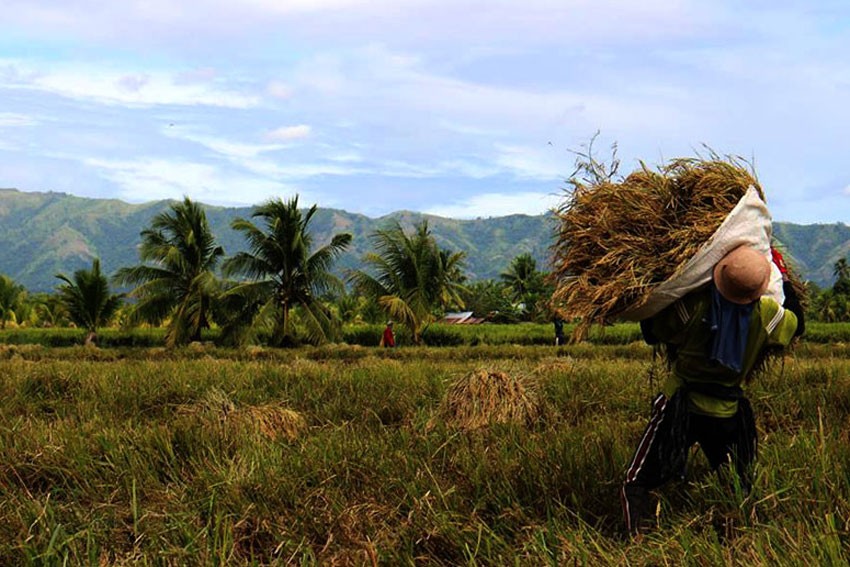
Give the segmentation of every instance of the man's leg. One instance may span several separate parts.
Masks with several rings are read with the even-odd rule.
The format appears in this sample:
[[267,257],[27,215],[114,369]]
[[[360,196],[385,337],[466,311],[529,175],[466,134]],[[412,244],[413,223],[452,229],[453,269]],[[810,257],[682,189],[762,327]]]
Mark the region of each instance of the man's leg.
[[707,458],[712,469],[720,473],[722,465],[734,465],[743,490],[749,492],[752,481],[751,471],[755,456],[755,426],[751,419],[751,411],[748,419],[739,408],[739,415],[729,418],[722,418],[693,414],[690,420],[692,434],[699,444]]
[[625,480],[620,493],[626,527],[629,534],[633,535],[645,528],[642,524],[651,518],[651,505],[649,491],[664,484],[683,469],[687,453],[686,439],[687,435],[687,416],[686,403],[680,393],[669,399],[660,393],[652,402],[652,411],[649,422],[626,472]]

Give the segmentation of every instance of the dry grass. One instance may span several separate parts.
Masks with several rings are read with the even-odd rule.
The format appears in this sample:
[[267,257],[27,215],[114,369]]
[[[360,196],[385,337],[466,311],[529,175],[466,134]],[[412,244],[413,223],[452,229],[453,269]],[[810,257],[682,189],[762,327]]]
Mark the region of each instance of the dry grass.
[[296,440],[307,430],[307,423],[304,417],[295,411],[274,403],[252,406],[237,407],[227,394],[217,389],[210,389],[199,402],[178,408],[178,414],[198,417],[208,424],[215,423],[216,428],[224,427],[225,432],[248,434],[258,433],[271,440]]
[[617,183],[606,177],[595,180],[571,179],[572,193],[557,212],[560,222],[554,253],[553,278],[556,284],[555,300],[566,318],[580,318],[582,322],[574,336],[583,337],[591,324],[609,322],[627,309],[642,305],[656,285],[668,279],[678,271],[713,234],[751,185],[765,198],[755,176],[741,159],[734,158],[706,160],[683,158],[674,160],[654,171],[644,165]]
[[429,423],[429,427],[433,427],[438,419],[453,428],[464,430],[474,430],[497,423],[506,424],[533,425],[541,419],[543,412],[536,393],[531,389],[525,387],[521,381],[502,372],[482,370],[477,370],[458,379],[449,387],[435,416]]
[[257,431],[269,439],[292,441],[301,436],[307,429],[307,423],[304,417],[295,411],[273,403],[259,406],[251,406],[237,410],[231,421],[236,428],[249,431]]
[[[693,453],[687,483],[674,483],[659,490],[658,527],[639,542],[625,539],[617,489],[648,418],[648,401],[655,391],[643,378],[651,352],[644,346],[499,347],[483,351],[502,358],[497,366],[487,366],[472,349],[422,349],[387,372],[384,359],[353,356],[342,364],[336,351],[322,359],[324,374],[306,376],[286,365],[243,361],[241,350],[210,363],[182,349],[165,362],[79,360],[79,350],[54,349],[37,363],[1,361],[0,474],[4,506],[0,507],[0,565],[643,565],[848,565],[850,529],[850,345],[807,345],[748,390],[759,425],[760,454],[752,496],[735,494],[721,477],[712,475],[703,454]],[[492,427],[468,433],[442,425],[422,432],[417,425],[445,396],[446,412],[457,394],[447,396],[446,376],[478,381],[477,390],[511,380],[506,376],[491,378],[495,370],[513,377],[538,396],[546,415],[533,426]],[[284,400],[317,426],[293,443],[271,440],[254,425],[244,435],[231,428],[232,418],[248,408]],[[399,416],[384,425],[373,418],[383,405]],[[301,349],[297,354],[315,356],[315,349]]]

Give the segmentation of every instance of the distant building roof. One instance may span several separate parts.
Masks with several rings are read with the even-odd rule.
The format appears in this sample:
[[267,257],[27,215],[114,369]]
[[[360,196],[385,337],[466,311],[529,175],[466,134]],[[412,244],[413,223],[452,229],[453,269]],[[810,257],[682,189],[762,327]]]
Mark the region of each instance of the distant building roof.
[[479,324],[485,321],[485,319],[473,317],[473,312],[459,312],[455,313],[447,313],[441,321],[441,323],[448,324]]

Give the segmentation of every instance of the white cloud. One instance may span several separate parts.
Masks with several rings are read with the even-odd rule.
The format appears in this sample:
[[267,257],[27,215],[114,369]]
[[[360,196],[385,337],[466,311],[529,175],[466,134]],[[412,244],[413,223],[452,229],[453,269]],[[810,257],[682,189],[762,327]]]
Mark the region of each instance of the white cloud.
[[213,67],[199,67],[194,69],[177,73],[175,77],[175,84],[186,84],[211,82],[218,76],[218,72]]
[[488,137],[488,138],[505,136],[509,133],[505,130],[498,130],[480,127],[469,126],[461,123],[455,123],[449,120],[442,119],[439,124],[448,131],[464,135],[480,137]]
[[[335,150],[326,144],[318,144],[327,150],[323,158],[292,162],[298,155],[265,155],[294,149],[285,143],[265,144],[237,142],[221,137],[197,133],[185,128],[170,126],[162,129],[162,133],[169,137],[193,142],[211,150],[242,168],[269,179],[300,180],[326,175],[335,176],[369,175],[413,179],[460,177],[470,179],[481,179],[502,174],[510,175],[518,179],[559,180],[564,178],[563,164],[550,146],[545,146],[549,151],[520,146],[496,145],[494,154],[487,156],[480,155],[473,158],[458,158],[434,161],[423,159],[417,162],[377,156],[367,161],[361,152]],[[267,139],[294,140],[309,133],[311,127],[302,125],[281,128],[266,136]]]
[[548,152],[526,147],[503,145],[497,145],[499,154],[495,160],[497,164],[514,174],[517,178],[526,179],[552,180],[563,179],[568,176],[570,172],[566,171],[562,156],[556,156],[554,152]]
[[137,93],[146,85],[150,82],[150,76],[143,74],[132,74],[130,75],[125,75],[118,78],[116,82],[117,86],[126,91]]
[[279,163],[268,160],[255,159],[255,160],[246,159],[240,162],[241,166],[254,173],[272,179],[282,179],[290,182],[323,176],[337,176],[344,177],[372,173],[364,168],[343,165],[332,163]]
[[481,144],[489,145],[495,140],[523,143],[536,141],[542,145],[566,133],[579,132],[587,137],[597,130],[616,131],[624,136],[633,132],[645,136],[647,131],[680,136],[684,132],[698,131],[702,116],[682,101],[689,100],[686,91],[672,87],[641,90],[640,85],[632,84],[616,90],[564,81],[548,89],[535,88],[521,81],[496,84],[481,82],[433,72],[419,58],[401,56],[381,45],[371,45],[342,55],[325,53],[306,59],[297,66],[293,73],[296,86],[311,95],[310,106],[336,116],[356,109],[360,127],[398,133],[410,145],[410,131],[416,130],[418,139],[440,151],[447,137],[453,134],[471,147]]
[[369,5],[364,5],[362,0],[288,0],[284,2],[277,0],[242,0],[242,5],[250,9],[252,8],[262,14],[272,15],[276,14],[283,15],[298,13],[333,12],[350,8],[362,9],[377,8],[382,4],[388,4],[386,1],[375,0]]
[[25,114],[6,112],[0,112],[0,127],[23,127],[35,125],[39,122],[35,117]]
[[359,163],[364,161],[363,155],[358,152],[350,151],[344,151],[342,152],[332,153],[325,158],[333,162],[350,163]]
[[259,105],[259,97],[246,94],[210,83],[190,83],[175,80],[168,72],[130,72],[86,65],[56,65],[28,63],[17,61],[0,60],[1,67],[4,63],[14,71],[8,72],[7,87],[43,91],[74,99],[89,100],[106,104],[132,106],[174,105],[237,108],[249,108]]
[[470,218],[503,216],[515,214],[539,215],[559,206],[560,196],[545,193],[533,192],[520,192],[518,193],[493,193],[481,194],[450,204],[433,206],[427,209],[426,213],[449,218]]
[[[266,179],[231,172],[218,166],[181,160],[170,160],[159,158],[145,158],[137,160],[109,160],[88,158],[83,162],[95,170],[99,175],[117,184],[121,188],[118,197],[133,202],[142,202],[161,199],[178,199],[185,195],[202,202],[214,204],[252,205],[273,197],[300,193],[304,201],[320,201],[313,196],[306,194],[297,187]],[[335,201],[323,195],[321,202],[332,205]]]
[[255,144],[236,142],[224,138],[196,133],[184,128],[170,126],[162,129],[162,134],[173,138],[190,141],[201,145],[236,162],[248,158],[254,158],[263,153],[286,149],[287,145],[277,144]]
[[280,99],[288,99],[292,97],[293,91],[291,87],[285,83],[280,81],[272,81],[267,86],[266,90],[267,94],[273,98]]
[[[225,158],[233,164],[258,176],[271,180],[301,180],[325,175],[342,176],[356,175],[371,172],[364,168],[351,165],[362,161],[357,154],[332,155],[326,158],[330,163],[320,161],[288,163],[282,159],[275,159],[262,155],[292,149],[288,144],[259,144],[236,142],[225,138],[195,133],[183,128],[169,127],[163,129],[162,133],[167,136],[200,144]],[[299,127],[293,127],[297,138]]]
[[439,169],[444,172],[444,175],[448,175],[455,174],[465,178],[474,179],[482,179],[499,174],[501,171],[499,167],[477,161],[472,161],[461,159],[440,162]]
[[311,134],[311,126],[302,124],[302,125],[289,126],[281,127],[267,133],[266,138],[272,141],[289,141],[306,138]]

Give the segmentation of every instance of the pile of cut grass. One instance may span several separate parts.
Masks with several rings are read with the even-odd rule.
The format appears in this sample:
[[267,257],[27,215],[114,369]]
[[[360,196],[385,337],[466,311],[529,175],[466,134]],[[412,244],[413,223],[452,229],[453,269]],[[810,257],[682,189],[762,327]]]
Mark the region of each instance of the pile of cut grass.
[[294,441],[307,431],[307,422],[301,414],[278,403],[269,403],[254,405],[237,406],[226,393],[214,388],[209,391],[196,403],[183,406],[179,410],[179,414],[198,417],[205,426],[227,434],[231,434],[252,436],[258,434],[270,440],[279,440]]
[[525,387],[521,381],[503,372],[498,371],[476,370],[454,381],[448,389],[435,417],[428,423],[432,428],[438,420],[444,422],[448,427],[463,430],[475,430],[498,423],[530,426],[538,422],[542,416],[543,412],[535,391]]

